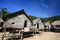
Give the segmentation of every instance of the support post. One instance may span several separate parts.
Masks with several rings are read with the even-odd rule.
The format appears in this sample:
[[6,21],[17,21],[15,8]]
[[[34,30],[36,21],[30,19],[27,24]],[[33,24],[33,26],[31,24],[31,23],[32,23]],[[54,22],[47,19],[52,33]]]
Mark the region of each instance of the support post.
[[23,30],[22,28],[21,39],[22,40],[23,40]]

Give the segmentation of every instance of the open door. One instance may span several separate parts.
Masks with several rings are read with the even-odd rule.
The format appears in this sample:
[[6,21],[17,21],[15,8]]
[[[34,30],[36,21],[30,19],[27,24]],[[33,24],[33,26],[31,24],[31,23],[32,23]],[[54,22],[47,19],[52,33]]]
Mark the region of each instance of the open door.
[[37,29],[39,29],[39,23],[37,23]]
[[27,20],[25,20],[24,23],[24,27],[27,27]]

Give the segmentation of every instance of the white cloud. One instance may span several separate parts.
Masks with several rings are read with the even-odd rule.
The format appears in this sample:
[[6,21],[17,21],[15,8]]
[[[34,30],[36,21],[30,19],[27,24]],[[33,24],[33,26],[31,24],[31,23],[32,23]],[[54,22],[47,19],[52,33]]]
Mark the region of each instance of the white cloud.
[[43,3],[42,6],[46,8],[48,8],[48,5],[47,5]]
[[44,2],[42,5],[43,6],[45,6]]
[[46,5],[46,8],[48,8],[48,5]]

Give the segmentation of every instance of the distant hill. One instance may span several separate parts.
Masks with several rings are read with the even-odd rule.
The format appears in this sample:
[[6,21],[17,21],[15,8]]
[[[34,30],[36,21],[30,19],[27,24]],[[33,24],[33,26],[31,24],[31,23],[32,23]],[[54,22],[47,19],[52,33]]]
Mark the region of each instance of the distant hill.
[[[46,18],[42,18],[40,19],[44,22],[48,22],[48,21],[52,22],[56,20],[60,20],[60,16],[54,16],[52,17]],[[33,20],[39,18],[34,16],[29,15],[29,17]]]
[[32,20],[39,18],[31,15],[28,15],[31,20]]
[[[60,20],[60,14],[59,16],[55,16],[47,18],[41,18],[42,22],[48,22],[48,21],[52,22],[56,20]],[[5,16],[9,14],[9,12],[4,13],[0,11],[0,16]],[[28,15],[31,20],[32,20],[39,18],[31,15]]]
[[52,22],[58,20],[60,20],[60,16],[52,16],[54,17],[45,18],[41,19],[45,22],[49,22],[48,21]]

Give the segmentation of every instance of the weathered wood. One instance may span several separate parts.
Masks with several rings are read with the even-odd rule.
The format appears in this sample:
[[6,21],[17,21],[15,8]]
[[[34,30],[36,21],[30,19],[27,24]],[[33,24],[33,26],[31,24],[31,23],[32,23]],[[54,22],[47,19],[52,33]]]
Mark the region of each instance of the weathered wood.
[[[41,19],[39,18],[34,20],[33,19],[33,24],[35,24],[34,27],[36,29],[44,29],[44,26]],[[37,28],[37,24],[39,24],[39,28]]]
[[24,28],[24,21],[27,20],[27,26],[31,26],[31,22],[30,21],[26,16],[22,14],[22,15],[17,16],[11,19],[7,19],[9,20],[5,21],[6,27],[11,27],[11,23],[14,22],[15,24],[14,23],[13,28]]
[[2,39],[3,40],[5,39],[3,38],[12,38],[12,40],[13,40],[14,37],[18,37],[16,38],[20,37],[18,36],[22,37],[21,39],[23,39],[23,36],[22,35],[24,34],[20,33],[21,32],[23,31],[20,30],[19,33],[13,33],[6,34],[6,32],[3,34]]
[[22,40],[23,40],[23,32],[22,30],[21,39]]

